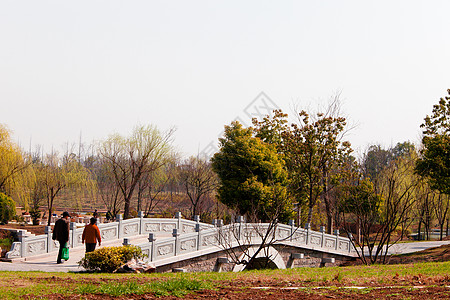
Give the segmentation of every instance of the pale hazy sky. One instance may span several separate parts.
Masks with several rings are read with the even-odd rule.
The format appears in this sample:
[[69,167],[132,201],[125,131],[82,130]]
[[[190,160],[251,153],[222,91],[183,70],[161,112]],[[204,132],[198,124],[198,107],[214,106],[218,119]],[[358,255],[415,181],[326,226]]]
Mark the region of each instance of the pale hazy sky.
[[44,149],[59,148],[66,142],[78,142],[81,131],[83,142],[102,139],[112,132],[129,133],[134,125],[152,123],[164,130],[176,126],[175,145],[186,154],[195,154],[217,138],[223,127],[237,117],[245,119],[244,109],[260,92],[264,92],[280,107],[290,114],[293,106],[315,106],[317,101],[328,98],[337,91],[341,91],[345,113],[358,127],[347,137],[356,148],[363,148],[372,142],[388,146],[404,140],[419,141],[419,125],[450,86],[450,1],[341,1],[337,0],[283,1],[113,1],[28,1],[0,0],[0,121],[14,131],[14,139],[27,149],[30,143],[44,145]]

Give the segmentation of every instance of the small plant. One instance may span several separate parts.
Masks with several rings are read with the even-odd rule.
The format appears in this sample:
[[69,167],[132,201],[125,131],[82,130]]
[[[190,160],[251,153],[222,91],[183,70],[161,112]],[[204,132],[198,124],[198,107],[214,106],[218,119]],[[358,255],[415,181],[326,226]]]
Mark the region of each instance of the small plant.
[[12,217],[12,220],[14,220],[18,222],[20,224],[24,224],[25,222],[25,220],[23,216],[21,215],[16,215]]
[[144,257],[141,249],[137,246],[129,245],[130,246],[110,247],[106,247],[100,248],[92,252],[86,253],[85,257],[80,260],[79,265],[90,271],[101,272],[113,272],[126,263],[132,259],[139,259]]
[[334,280],[338,282],[342,282],[342,280],[344,276],[341,272],[339,272],[335,275]]
[[14,242],[14,238],[10,231],[6,231],[2,233],[0,239],[0,247],[2,250],[9,251],[13,242]]

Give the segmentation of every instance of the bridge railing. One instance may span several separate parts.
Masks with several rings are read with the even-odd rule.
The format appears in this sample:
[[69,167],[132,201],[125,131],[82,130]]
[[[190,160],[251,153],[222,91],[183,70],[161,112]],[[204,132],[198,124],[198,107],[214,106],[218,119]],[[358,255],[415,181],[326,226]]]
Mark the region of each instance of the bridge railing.
[[[223,249],[237,245],[244,245],[261,243],[263,237],[268,234],[268,230],[271,225],[263,223],[244,223],[242,217],[239,222],[224,226],[221,220],[215,220],[214,225],[202,223],[197,216],[194,221],[183,219],[180,213],[176,214],[175,218],[144,218],[141,212],[137,218],[124,220],[119,214],[115,222],[98,224],[103,241],[119,240],[124,238],[141,235],[148,235],[152,237],[149,242],[139,245],[152,261],[173,256],[184,254],[212,247],[218,247]],[[346,253],[353,252],[352,244],[348,238],[339,236],[339,234],[333,235],[325,234],[323,227],[319,232],[297,227],[291,221],[290,225],[282,224],[277,224],[269,233],[272,243],[277,243],[296,246],[303,245],[310,249]],[[6,258],[16,258],[33,256],[56,251],[59,247],[58,242],[52,240],[51,226],[47,226],[44,235],[26,237],[19,232],[19,241],[13,243],[10,251],[6,254]],[[78,228],[76,223],[70,223],[69,247],[77,247],[82,246],[82,234],[84,226]],[[155,235],[172,235],[171,237],[155,239]]]
[[202,250],[208,248],[215,248],[217,251],[230,249],[237,246],[247,246],[263,243],[263,238],[266,243],[289,245],[296,247],[302,247],[308,249],[344,255],[348,255],[354,251],[349,238],[339,236],[339,231],[334,235],[326,234],[323,226],[319,232],[308,229],[296,227],[292,221],[291,225],[279,224],[275,226],[270,224],[258,223],[248,223],[240,222],[228,225],[202,229],[198,224],[195,228],[195,232],[184,233],[174,228],[172,233],[172,237],[167,238],[155,239],[154,233],[149,233],[149,242],[136,245],[141,248],[144,254],[148,255],[149,261],[156,261]]
[[[103,241],[111,241],[139,235],[146,235],[150,233],[171,235],[174,228],[183,233],[195,232],[196,225],[203,230],[204,229],[213,228],[213,225],[200,222],[199,218],[194,221],[183,219],[180,213],[176,213],[175,218],[144,218],[144,214],[140,212],[137,218],[123,220],[122,215],[118,215],[115,222],[98,224],[101,236]],[[36,236],[27,236],[21,231],[19,231],[18,240],[12,244],[11,250],[6,254],[6,258],[20,258],[33,256],[47,253],[57,251],[59,247],[59,243],[52,240],[52,230],[50,226],[46,226],[45,230],[45,234]],[[84,225],[78,227],[77,223],[71,222],[70,227],[69,241],[68,243],[71,248],[82,246],[82,236]]]

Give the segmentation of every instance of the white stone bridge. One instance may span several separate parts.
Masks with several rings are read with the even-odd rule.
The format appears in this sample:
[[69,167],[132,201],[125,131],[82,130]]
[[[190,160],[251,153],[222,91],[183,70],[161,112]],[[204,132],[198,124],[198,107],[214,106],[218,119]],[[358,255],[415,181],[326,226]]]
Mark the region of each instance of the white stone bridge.
[[[236,259],[245,255],[252,255],[262,243],[262,239],[266,238],[266,245],[259,255],[268,257],[276,267],[281,268],[304,266],[322,266],[326,264],[335,264],[356,257],[356,253],[353,248],[349,238],[297,227],[291,221],[291,225],[278,224],[272,228],[270,224],[260,223],[245,223],[242,217],[235,223],[223,226],[222,220],[217,220],[211,224],[202,223],[197,217],[195,221],[183,219],[179,213],[173,218],[145,218],[141,212],[138,218],[123,220],[119,214],[116,222],[98,224],[104,244],[134,244],[140,247],[147,256],[147,260],[155,265],[158,271],[186,271],[241,270],[244,266],[236,263]],[[46,227],[46,234],[38,236],[19,235],[19,241],[13,243],[11,250],[5,255],[9,259],[31,259],[36,256],[48,255],[55,256],[59,244],[51,239],[51,227]],[[84,248],[81,242],[81,237],[83,230],[83,225],[79,226],[75,223],[71,223],[69,247],[80,250]]]

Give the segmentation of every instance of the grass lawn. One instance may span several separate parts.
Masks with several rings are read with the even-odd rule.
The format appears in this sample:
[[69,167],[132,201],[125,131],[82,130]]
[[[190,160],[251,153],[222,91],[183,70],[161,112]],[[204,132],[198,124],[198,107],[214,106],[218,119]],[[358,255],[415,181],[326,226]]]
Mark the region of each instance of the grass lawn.
[[[228,299],[247,299],[258,296],[268,299],[284,299],[284,297],[305,297],[309,299],[320,299],[321,295],[340,299],[352,296],[361,299],[376,294],[383,299],[388,296],[392,299],[416,299],[416,296],[442,295],[442,299],[450,298],[450,262],[428,262],[414,264],[359,266],[320,268],[301,268],[281,270],[250,271],[235,273],[179,273],[145,274],[63,273],[29,272],[0,272],[0,294],[2,299],[112,299],[117,297],[125,299],[142,299],[182,297],[184,299],[221,299],[224,292]],[[428,299],[422,297],[417,299]]]

